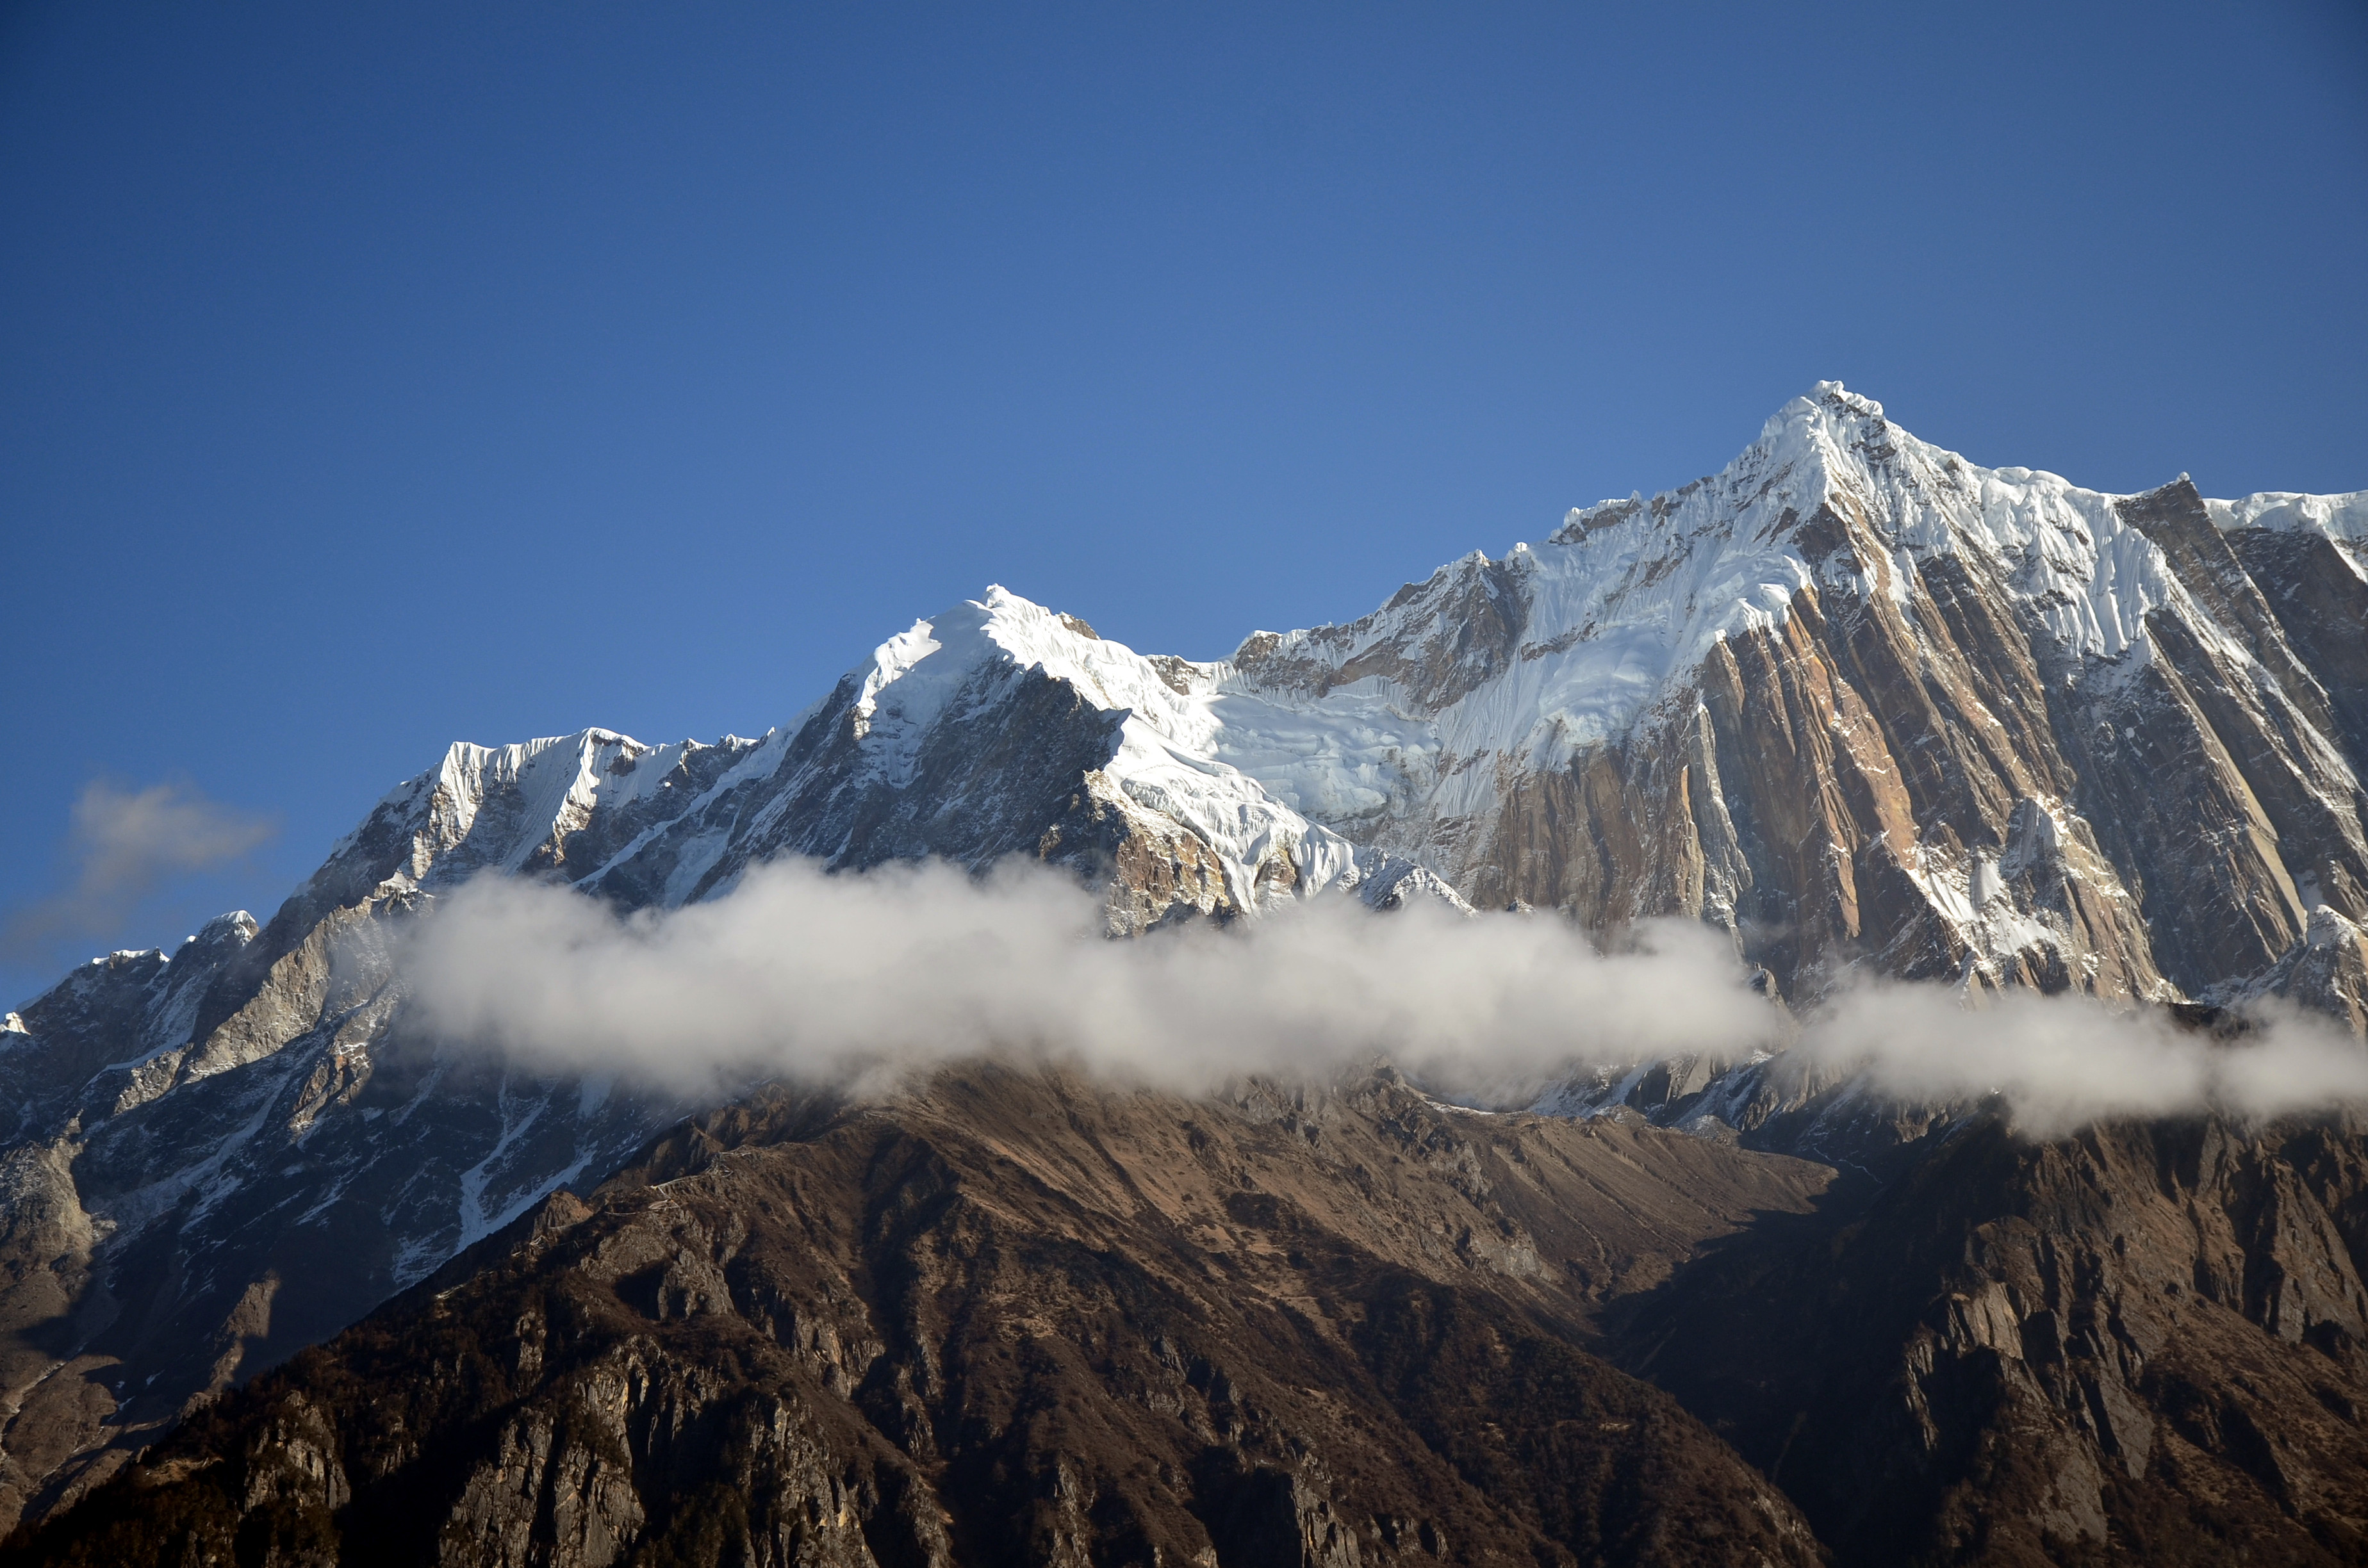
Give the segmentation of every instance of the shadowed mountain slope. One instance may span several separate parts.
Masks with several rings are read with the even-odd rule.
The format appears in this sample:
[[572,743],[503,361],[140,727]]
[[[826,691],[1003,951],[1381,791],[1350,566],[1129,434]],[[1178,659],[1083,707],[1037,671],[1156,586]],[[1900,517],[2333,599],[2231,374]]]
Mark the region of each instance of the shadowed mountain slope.
[[1579,1327],[1605,1302],[1653,1283],[1760,1209],[1803,1210],[1827,1179],[1821,1167],[1637,1126],[1443,1111],[1387,1075],[1320,1096],[1257,1088],[1197,1102],[982,1065],[862,1109],[782,1097],[687,1124],[585,1205],[565,1196],[359,1326],[213,1406],[8,1556],[17,1562],[917,1563],[1815,1562],[1822,1554],[1790,1504],[1673,1401],[1577,1347]]
[[2368,1139],[2356,1118],[2247,1130],[2213,1119],[2152,1125],[2104,1125],[2051,1143],[2018,1139],[1991,1116],[1975,1116],[1927,1140],[1886,1186],[1722,1242],[1664,1288],[1622,1305],[1605,1349],[1617,1362],[1674,1392],[1795,1498],[1843,1563],[2358,1563],[2368,1548]]

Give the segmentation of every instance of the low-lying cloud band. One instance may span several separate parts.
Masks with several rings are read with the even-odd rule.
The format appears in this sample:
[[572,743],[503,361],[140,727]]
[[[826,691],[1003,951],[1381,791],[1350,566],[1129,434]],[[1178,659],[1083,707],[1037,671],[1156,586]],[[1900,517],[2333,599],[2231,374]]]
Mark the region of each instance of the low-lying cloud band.
[[990,1051],[1042,1056],[1164,1086],[1196,1090],[1245,1073],[1317,1075],[1378,1054],[1454,1093],[1545,1081],[1573,1069],[1699,1054],[1732,1060],[1786,1048],[1907,1099],[1949,1100],[2003,1093],[2021,1124],[2047,1132],[2105,1115],[2169,1115],[2214,1106],[2256,1115],[2368,1100],[2368,1049],[2331,1026],[2287,1014],[2232,1046],[2178,1029],[2157,1010],[2117,1011],[2087,1000],[2012,994],[1970,1007],[1948,987],[1881,984],[1849,990],[1801,1027],[1754,994],[1721,935],[1694,922],[1652,922],[1623,949],[1600,954],[1572,923],[1547,915],[1463,917],[1419,907],[1378,915],[1343,899],[1314,903],[1231,930],[1195,926],[1120,942],[1103,937],[1100,902],[1064,876],[1013,866],[979,879],[940,864],[832,876],[805,861],[755,868],[730,894],[677,910],[619,915],[589,898],[549,885],[483,877],[441,901],[407,938],[403,957],[416,1024],[540,1069],[620,1072],[679,1090],[708,1090],[757,1074],[841,1082]]

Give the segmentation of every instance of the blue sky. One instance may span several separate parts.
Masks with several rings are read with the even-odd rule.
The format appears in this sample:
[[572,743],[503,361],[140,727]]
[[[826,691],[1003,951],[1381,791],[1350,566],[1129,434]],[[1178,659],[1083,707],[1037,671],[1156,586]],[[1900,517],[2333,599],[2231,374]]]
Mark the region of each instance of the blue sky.
[[[0,914],[17,913],[0,989],[21,998],[91,951],[173,942],[218,908],[269,909],[379,794],[463,738],[492,744],[603,723],[650,740],[762,732],[910,620],[998,581],[1144,649],[1215,657],[1250,631],[1353,617],[1450,557],[1542,536],[1567,506],[1715,471],[1792,395],[1835,376],[1969,457],[2135,490],[2188,470],[2209,493],[2368,488],[2368,13],[2355,4],[1616,6],[279,6],[17,4],[0,16],[0,710],[15,755],[0,779]],[[70,812],[190,828],[223,856],[170,856],[94,892]]]

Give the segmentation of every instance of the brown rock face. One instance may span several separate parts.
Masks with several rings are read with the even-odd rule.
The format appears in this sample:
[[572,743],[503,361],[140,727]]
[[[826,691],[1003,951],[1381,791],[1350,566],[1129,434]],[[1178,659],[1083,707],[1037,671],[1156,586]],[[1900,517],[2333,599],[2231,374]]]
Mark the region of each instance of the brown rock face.
[[[2096,689],[2052,690],[2042,666],[2061,662],[1957,556],[1935,557],[1898,582],[1876,522],[1846,502],[1823,506],[1798,534],[1812,565],[1846,585],[1800,588],[1782,624],[1721,640],[1694,679],[1618,740],[1584,747],[1555,771],[1507,770],[1495,818],[1456,825],[1443,839],[1472,903],[1568,907],[1599,930],[1652,915],[1686,915],[1733,926],[1744,956],[1770,968],[1787,991],[1816,991],[1842,964],[1866,960],[1895,975],[2154,999],[2244,983],[2300,941],[2310,900],[2354,918],[2368,852],[2360,825],[2359,760],[2331,695],[2289,644],[2256,586],[2184,483],[2124,506],[2199,592],[2194,605],[2148,616],[2157,658]],[[2223,645],[2214,609],[2260,650],[2248,663]],[[1985,864],[2002,903],[1975,903],[1971,880]]]
[[[1059,816],[1040,835],[1035,857],[1045,863],[1069,867],[1103,892],[1108,927],[1113,935],[1133,936],[1168,920],[1195,917],[1229,918],[1241,912],[1227,887],[1221,864],[1201,839],[1168,819],[1140,806],[1097,769],[1085,772]],[[1291,864],[1285,856],[1281,862],[1286,877]]]
[[565,1194],[351,1331],[211,1406],[83,1503],[10,1540],[6,1561],[28,1563],[1533,1562],[2347,1563],[2368,1550],[2368,1133],[2354,1121],[2112,1126],[2040,1144],[1980,1114],[1941,1124],[1839,1184],[1825,1168],[1624,1121],[1484,1116],[1440,1108],[1385,1074],[1323,1094],[1257,1086],[1192,1102],[980,1065],[866,1109],[776,1095],[683,1124],[585,1205]]
[[2368,1142],[2353,1120],[2246,1132],[2217,1121],[2103,1127],[2056,1143],[2033,1144],[1980,1119],[1940,1137],[1873,1198],[1764,1226],[1633,1308],[1614,1335],[1614,1359],[1675,1392],[1797,1500],[1842,1562],[2357,1563],[2368,1551]]
[[1575,1335],[1607,1302],[1656,1283],[1756,1210],[1800,1210],[1823,1184],[1817,1167],[1637,1127],[1443,1112],[1386,1076],[1322,1096],[1255,1089],[1200,1103],[1091,1087],[1051,1074],[981,1067],[869,1111],[777,1099],[687,1125],[586,1207],[568,1198],[339,1338],[213,1406],[88,1502],[11,1543],[16,1562],[967,1563],[1817,1562],[1823,1554],[1788,1502],[1667,1397],[1577,1348]]

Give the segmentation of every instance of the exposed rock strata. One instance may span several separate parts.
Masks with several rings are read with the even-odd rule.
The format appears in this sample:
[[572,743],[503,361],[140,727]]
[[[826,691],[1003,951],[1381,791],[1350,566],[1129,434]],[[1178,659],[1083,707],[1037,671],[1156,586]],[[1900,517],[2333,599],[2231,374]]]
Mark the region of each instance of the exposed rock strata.
[[564,1194],[355,1330],[210,1408],[81,1508],[11,1545],[26,1563],[272,1561],[506,1562],[2352,1562],[2368,1544],[2368,1153],[2358,1124],[2107,1126],[2050,1143],[2021,1140],[1987,1111],[1941,1123],[1838,1185],[1821,1167],[1621,1120],[1484,1116],[1438,1108],[1386,1076],[1320,1095],[1257,1087],[1195,1103],[981,1067],[866,1110],[775,1096],[684,1123],[585,1205]]

